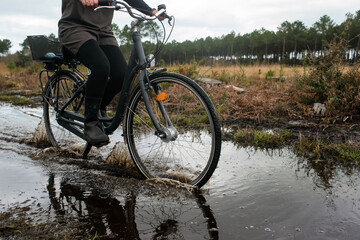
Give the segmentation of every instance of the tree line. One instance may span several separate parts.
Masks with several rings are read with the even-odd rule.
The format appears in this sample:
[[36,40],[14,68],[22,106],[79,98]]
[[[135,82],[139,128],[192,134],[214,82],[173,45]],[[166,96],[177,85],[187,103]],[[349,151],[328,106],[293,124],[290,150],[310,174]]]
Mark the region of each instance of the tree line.
[[[298,20],[293,22],[285,21],[278,26],[277,31],[271,31],[264,28],[258,29],[243,35],[234,32],[218,37],[210,37],[202,38],[191,41],[178,42],[175,40],[166,44],[159,57],[168,64],[189,63],[195,59],[197,61],[216,61],[220,60],[229,61],[236,61],[242,63],[270,63],[279,62],[289,64],[299,64],[305,56],[324,56],[326,43],[332,40],[337,36],[345,39],[348,44],[345,57],[349,61],[355,61],[359,58],[360,42],[360,10],[354,14],[350,13],[346,14],[346,20],[340,24],[336,24],[328,15],[324,15],[310,27],[305,26],[303,22]],[[117,25],[113,25],[114,33],[120,40],[122,49],[126,54],[130,54],[131,44],[130,26],[126,25],[120,30]],[[144,43],[144,49],[153,49],[154,45],[155,39]],[[144,26],[144,32],[150,32],[151,26]]]
[[[264,28],[254,30],[250,33],[242,34],[238,34],[233,31],[231,33],[217,37],[210,37],[202,38],[192,41],[188,40],[183,42],[179,42],[175,40],[167,43],[157,58],[168,64],[178,64],[191,63],[193,60],[205,62],[218,61],[235,61],[246,64],[257,63],[272,63],[299,64],[305,56],[324,56],[325,52],[325,45],[337,36],[345,39],[347,43],[346,50],[344,57],[347,61],[357,61],[359,57],[360,45],[360,9],[354,14],[350,13],[346,14],[346,20],[340,24],[336,24],[328,15],[321,16],[311,27],[307,27],[302,21],[298,20],[293,22],[285,21],[278,26],[277,31],[271,31]],[[162,37],[161,27],[145,22],[140,29],[144,38],[144,48],[146,52],[150,52],[155,48],[157,40],[154,29],[160,34],[159,38]],[[129,57],[132,46],[131,35],[131,28],[126,24],[121,30],[116,24],[112,24],[112,30],[120,43],[122,51]],[[11,40],[4,39],[0,41],[0,54],[6,54],[11,47]],[[30,51],[23,51],[28,49],[28,45],[25,39],[21,45],[24,49],[15,53],[22,59],[21,64],[23,66],[24,55]],[[50,34],[49,37],[55,39],[55,34]]]

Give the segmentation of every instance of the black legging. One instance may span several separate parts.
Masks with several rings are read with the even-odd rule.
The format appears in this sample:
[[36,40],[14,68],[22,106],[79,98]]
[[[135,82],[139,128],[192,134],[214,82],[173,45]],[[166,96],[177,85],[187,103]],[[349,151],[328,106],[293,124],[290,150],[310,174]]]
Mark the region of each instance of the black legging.
[[[78,52],[77,57],[85,66],[91,70],[91,74],[90,74],[86,84],[86,96],[98,98],[103,98],[101,106],[103,109],[121,89],[127,65],[126,61],[119,47],[111,45],[100,45],[94,40],[89,40],[81,46]],[[108,80],[110,76],[110,80]]]

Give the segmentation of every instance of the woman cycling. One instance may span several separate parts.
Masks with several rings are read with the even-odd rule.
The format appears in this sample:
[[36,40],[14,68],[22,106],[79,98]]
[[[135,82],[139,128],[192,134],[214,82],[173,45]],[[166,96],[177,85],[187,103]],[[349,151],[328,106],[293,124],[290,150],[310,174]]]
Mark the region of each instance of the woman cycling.
[[[109,143],[109,137],[99,128],[98,113],[99,109],[104,110],[114,97],[121,89],[127,65],[126,61],[110,28],[114,13],[112,9],[103,9],[94,12],[94,8],[98,6],[98,0],[62,0],[62,16],[59,22],[59,39],[64,51],[68,54],[71,54],[82,62],[91,72],[86,83],[85,102],[85,121],[84,134],[87,141],[94,146],[99,146]],[[145,14],[151,16],[157,13],[157,10],[152,9],[142,0],[124,0],[131,6]]]

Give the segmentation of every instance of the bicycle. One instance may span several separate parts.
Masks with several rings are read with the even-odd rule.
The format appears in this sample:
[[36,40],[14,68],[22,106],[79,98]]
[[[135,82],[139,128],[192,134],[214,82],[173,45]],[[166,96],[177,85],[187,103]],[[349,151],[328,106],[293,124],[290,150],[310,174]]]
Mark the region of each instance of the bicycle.
[[[138,29],[141,22],[157,20],[160,15],[167,18],[171,26],[175,19],[165,14],[165,5],[160,5],[158,15],[150,17],[135,13],[127,3],[122,1],[99,0],[99,4],[108,6],[99,6],[96,10],[103,8],[111,8],[115,11],[125,11],[135,20],[131,23],[133,46],[120,96],[118,101],[115,115],[111,117],[101,115],[99,110],[99,118],[103,131],[110,136],[123,123],[123,136],[131,157],[141,174],[146,178],[165,178],[174,180],[199,187],[203,186],[209,179],[217,166],[221,150],[221,132],[217,113],[210,98],[197,83],[185,76],[175,73],[167,72],[167,69],[155,69],[148,68],[155,56],[146,58]],[[80,152],[85,159],[92,146],[84,140],[83,128],[84,128],[83,104],[87,76],[78,69],[79,61],[57,52],[59,48],[59,43],[48,39],[43,36],[28,36],[33,60],[44,62],[45,66],[39,75],[43,99],[43,117],[48,138],[53,146],[59,148],[66,148],[81,140],[85,145]],[[41,80],[46,72],[46,84]],[[167,41],[164,36],[161,47]],[[160,51],[160,47],[155,55]]]

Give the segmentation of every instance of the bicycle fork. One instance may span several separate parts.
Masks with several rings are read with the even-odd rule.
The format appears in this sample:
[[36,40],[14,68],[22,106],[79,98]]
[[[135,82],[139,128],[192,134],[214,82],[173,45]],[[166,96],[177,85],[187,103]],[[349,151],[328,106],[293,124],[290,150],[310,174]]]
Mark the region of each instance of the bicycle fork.
[[172,123],[167,113],[161,100],[157,100],[158,106],[163,117],[166,123],[166,127],[162,127],[159,122],[155,115],[151,106],[147,90],[153,90],[157,97],[160,93],[161,94],[159,86],[157,85],[152,86],[148,77],[146,69],[145,69],[147,64],[142,44],[141,43],[141,38],[138,32],[134,31],[132,36],[134,43],[134,45],[139,62],[140,67],[141,66],[142,70],[139,77],[139,84],[143,98],[147,111],[154,126],[156,130],[155,135],[161,138],[164,142],[168,142],[176,140],[178,136],[178,132]]

